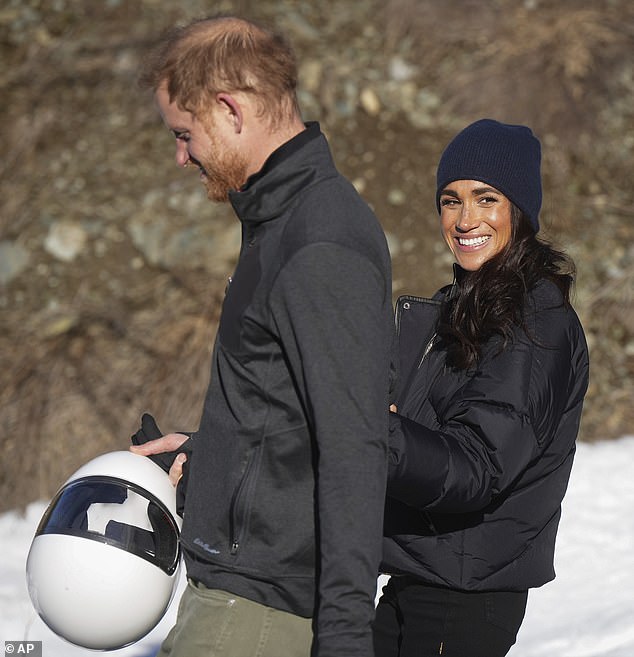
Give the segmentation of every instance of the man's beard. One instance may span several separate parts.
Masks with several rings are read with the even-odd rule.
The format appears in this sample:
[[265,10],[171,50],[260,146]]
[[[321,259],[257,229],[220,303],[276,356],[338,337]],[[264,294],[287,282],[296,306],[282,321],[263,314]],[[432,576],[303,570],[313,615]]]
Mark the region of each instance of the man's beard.
[[239,152],[226,150],[220,155],[216,155],[217,152],[221,152],[218,143],[213,149],[199,164],[203,174],[202,180],[210,200],[216,202],[227,202],[229,198],[229,191],[238,190],[246,183],[248,169],[246,159]]

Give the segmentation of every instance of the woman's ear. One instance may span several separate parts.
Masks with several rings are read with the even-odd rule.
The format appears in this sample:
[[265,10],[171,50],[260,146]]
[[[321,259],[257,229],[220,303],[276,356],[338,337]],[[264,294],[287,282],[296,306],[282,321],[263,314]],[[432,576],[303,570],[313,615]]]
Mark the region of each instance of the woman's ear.
[[219,93],[216,97],[217,102],[221,105],[225,113],[226,118],[232,123],[235,133],[238,134],[242,131],[243,125],[243,112],[239,101],[233,95],[225,93]]

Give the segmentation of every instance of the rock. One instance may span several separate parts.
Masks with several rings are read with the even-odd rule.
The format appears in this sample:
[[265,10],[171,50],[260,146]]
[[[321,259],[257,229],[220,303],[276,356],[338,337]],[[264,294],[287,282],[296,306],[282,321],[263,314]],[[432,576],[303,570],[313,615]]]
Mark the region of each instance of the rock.
[[392,80],[397,81],[406,81],[412,79],[416,74],[418,70],[415,66],[408,63],[403,58],[396,56],[391,58],[389,65],[389,75]]
[[388,195],[388,201],[391,205],[396,206],[401,206],[405,204],[407,199],[405,193],[400,189],[393,188],[389,190]]
[[359,100],[361,106],[369,116],[377,116],[381,110],[381,103],[375,91],[370,88],[364,88],[361,93]]
[[0,244],[0,285],[6,285],[26,269],[30,261],[30,252],[20,244],[13,241],[2,241]]
[[[131,219],[128,225],[130,235],[134,244],[143,254],[148,262],[152,265],[167,269],[179,268],[186,269],[202,268],[212,273],[223,275],[230,272],[239,252],[241,236],[239,222],[235,221],[198,222],[174,228],[165,217],[147,217],[139,216]],[[137,262],[134,268],[140,268]]]
[[83,249],[86,242],[86,232],[79,223],[68,221],[60,221],[52,224],[44,241],[44,247],[47,252],[59,260],[66,262],[72,262]]

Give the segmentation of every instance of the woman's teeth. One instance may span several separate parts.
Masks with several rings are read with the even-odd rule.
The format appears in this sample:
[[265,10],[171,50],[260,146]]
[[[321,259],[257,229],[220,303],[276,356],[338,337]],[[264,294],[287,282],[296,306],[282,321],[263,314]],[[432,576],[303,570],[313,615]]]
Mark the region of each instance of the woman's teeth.
[[461,246],[477,246],[483,244],[490,239],[490,236],[483,236],[479,237],[467,238],[462,237],[458,238],[458,241]]

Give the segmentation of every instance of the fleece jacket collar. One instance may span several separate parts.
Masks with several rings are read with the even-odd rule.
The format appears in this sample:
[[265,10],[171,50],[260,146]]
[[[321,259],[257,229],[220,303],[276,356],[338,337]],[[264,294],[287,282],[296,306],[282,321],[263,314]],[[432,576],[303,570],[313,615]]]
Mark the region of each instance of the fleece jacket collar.
[[335,176],[336,172],[327,142],[317,122],[306,123],[306,129],[272,153],[258,173],[252,175],[240,191],[230,191],[229,199],[238,217],[244,224],[265,222],[275,218],[282,214],[290,203],[294,201],[298,193],[324,177]]

